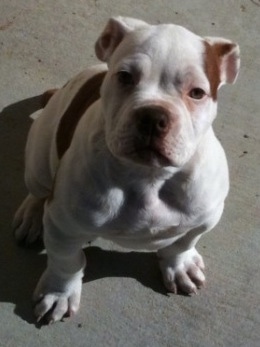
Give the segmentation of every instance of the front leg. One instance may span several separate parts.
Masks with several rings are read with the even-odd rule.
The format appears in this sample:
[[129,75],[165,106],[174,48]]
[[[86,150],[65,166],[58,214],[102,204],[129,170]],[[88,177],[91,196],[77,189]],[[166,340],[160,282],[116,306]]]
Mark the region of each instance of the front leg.
[[82,250],[84,241],[81,237],[68,235],[57,228],[49,216],[47,211],[44,220],[44,238],[48,259],[48,263],[47,267],[39,281],[34,293],[35,313],[38,322],[43,318],[49,323],[60,320],[66,315],[70,316],[74,314],[78,311],[80,303],[82,284],[82,279],[84,272],[85,262],[85,256]]
[[171,245],[158,251],[158,256],[165,286],[170,292],[177,293],[182,293],[190,295],[197,292],[198,289],[205,285],[205,278],[204,271],[205,267],[202,256],[198,252],[195,247],[196,244],[202,235],[203,234],[209,231],[218,223],[223,211],[224,204],[222,204],[211,217],[207,223],[200,227],[195,228],[191,230]]

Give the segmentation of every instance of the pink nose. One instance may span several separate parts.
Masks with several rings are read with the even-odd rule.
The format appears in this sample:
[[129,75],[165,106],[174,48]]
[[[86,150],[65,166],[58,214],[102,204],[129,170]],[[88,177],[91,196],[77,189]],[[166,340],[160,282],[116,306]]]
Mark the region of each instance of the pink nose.
[[169,116],[166,110],[160,107],[142,107],[135,112],[135,116],[137,129],[139,134],[145,137],[161,137],[167,133],[169,129]]

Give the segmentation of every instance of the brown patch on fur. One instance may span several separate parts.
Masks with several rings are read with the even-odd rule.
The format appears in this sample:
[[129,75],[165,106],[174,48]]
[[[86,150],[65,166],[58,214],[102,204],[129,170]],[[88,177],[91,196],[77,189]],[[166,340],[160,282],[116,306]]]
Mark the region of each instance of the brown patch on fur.
[[43,109],[45,107],[51,98],[56,92],[59,89],[50,89],[46,91],[42,94],[41,102],[42,106]]
[[212,45],[211,46],[208,42],[204,41],[205,49],[205,71],[210,83],[211,93],[211,95],[214,101],[217,99],[217,93],[219,85],[221,81],[220,77],[221,71],[221,59],[226,55],[234,48],[235,44],[231,43],[216,43]]
[[220,82],[220,66],[218,56],[216,52],[213,47],[209,43],[205,41],[204,43],[205,47],[205,71],[207,76],[210,83],[211,95],[214,101],[217,99],[217,92]]
[[80,89],[71,102],[69,106],[62,117],[60,123],[58,127],[56,138],[56,143],[57,147],[58,157],[60,159],[69,147],[71,143],[72,138],[77,125],[79,121],[87,109],[96,101],[100,98],[100,88],[104,79],[106,72],[102,72],[95,75],[86,82]]

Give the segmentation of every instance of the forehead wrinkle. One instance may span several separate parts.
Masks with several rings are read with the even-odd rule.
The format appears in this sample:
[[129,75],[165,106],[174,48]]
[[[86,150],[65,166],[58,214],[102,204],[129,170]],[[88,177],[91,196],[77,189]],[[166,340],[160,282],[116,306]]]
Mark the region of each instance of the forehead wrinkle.
[[[172,31],[173,30],[167,30],[161,31],[155,35],[149,43],[151,48],[149,56],[150,55],[152,64],[151,68],[153,77],[159,79],[162,87],[167,87],[168,84],[173,85],[178,88],[185,84],[196,85],[197,83],[200,87],[204,87],[208,92],[208,81],[203,66],[203,46],[199,37],[192,34],[193,39],[191,42],[189,32],[185,32],[184,41],[183,39],[182,32],[173,31],[176,35],[172,35]],[[196,39],[194,44],[194,38]]]
[[115,62],[123,61],[131,63],[135,63],[136,57],[139,56],[144,63],[138,64],[141,69],[149,70],[150,80],[159,80],[167,83],[167,79],[177,83],[181,81],[188,73],[196,68],[198,72],[194,71],[194,77],[197,81],[201,75],[201,80],[207,79],[204,67],[204,52],[205,50],[202,38],[191,32],[183,27],[171,24],[162,25],[158,25],[140,28],[128,34],[113,58]]
[[173,65],[179,68],[185,65],[190,65],[199,64],[202,68],[202,56],[204,51],[204,47],[199,36],[196,35],[182,27],[174,25],[161,25],[156,27],[142,43],[140,46],[140,51],[145,51],[155,65],[169,66]]
[[172,24],[164,24],[160,25],[153,25],[148,27],[141,27],[127,34],[125,38],[119,46],[114,55],[113,60],[117,61],[127,55],[133,55],[136,53],[146,54],[153,61],[157,64],[168,58],[175,61],[179,64],[183,59],[187,60],[187,57],[192,56],[193,60],[199,52],[197,51],[203,51],[201,42],[201,38],[184,28],[180,26]]

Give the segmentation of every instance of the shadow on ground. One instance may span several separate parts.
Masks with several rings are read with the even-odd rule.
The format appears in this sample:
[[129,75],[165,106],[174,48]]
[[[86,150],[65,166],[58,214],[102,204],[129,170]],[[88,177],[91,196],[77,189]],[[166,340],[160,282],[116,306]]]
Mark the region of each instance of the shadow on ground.
[[[38,249],[24,249],[15,245],[11,229],[11,224],[14,212],[26,194],[26,189],[23,182],[24,150],[27,135],[31,122],[29,115],[41,108],[41,96],[36,96],[5,107],[0,114],[0,126],[3,135],[0,139],[0,163],[1,167],[0,174],[0,191],[1,195],[0,206],[0,302],[13,303],[15,307],[14,312],[24,320],[31,324],[35,323],[31,302],[31,295],[46,264],[46,255],[40,253]],[[84,282],[91,282],[106,277],[127,277],[134,278],[145,286],[161,294],[166,295],[166,291],[163,286],[155,253],[126,252],[108,251],[94,246],[86,248],[86,253],[88,265]]]

